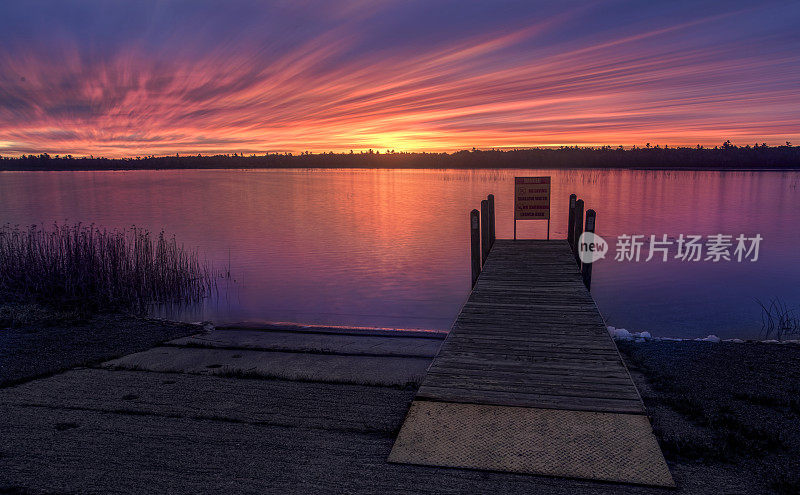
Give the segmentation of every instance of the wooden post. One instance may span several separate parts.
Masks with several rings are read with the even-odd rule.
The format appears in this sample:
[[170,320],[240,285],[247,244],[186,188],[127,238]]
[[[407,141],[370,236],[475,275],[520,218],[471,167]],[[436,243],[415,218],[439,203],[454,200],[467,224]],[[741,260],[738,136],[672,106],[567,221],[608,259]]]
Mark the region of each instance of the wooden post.
[[583,229],[583,224],[584,202],[581,198],[576,201],[575,212],[575,219],[573,239],[574,245],[575,247],[574,252],[574,256],[577,263],[580,268],[579,248],[578,241]]
[[480,213],[481,219],[480,223],[481,231],[481,251],[482,253],[481,262],[482,267],[488,257],[489,247],[489,223],[488,200],[482,200],[480,204],[481,208]]
[[575,229],[574,222],[575,224],[575,210],[577,197],[576,194],[571,194],[569,198],[568,220],[567,241],[574,254],[576,250],[575,247],[574,237]]
[[494,195],[489,193],[488,198],[489,222],[489,249],[491,250],[495,241],[496,237],[495,232],[495,212]]
[[[591,282],[592,271],[592,267],[593,263],[584,263],[581,268],[581,272],[583,280],[587,290],[590,290]],[[584,232],[595,232],[595,227],[596,213],[594,209],[590,209],[586,212],[585,227]]]
[[480,227],[480,215],[478,209],[473,209],[470,213],[471,251],[472,282],[471,286],[474,287],[480,273],[481,269]]

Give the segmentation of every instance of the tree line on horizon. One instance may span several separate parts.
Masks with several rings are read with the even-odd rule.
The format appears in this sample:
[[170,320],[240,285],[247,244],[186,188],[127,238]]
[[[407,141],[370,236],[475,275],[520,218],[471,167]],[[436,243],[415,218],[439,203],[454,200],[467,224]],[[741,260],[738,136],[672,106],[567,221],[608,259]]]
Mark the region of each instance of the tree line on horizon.
[[15,157],[0,157],[0,170],[116,170],[161,169],[324,168],[444,168],[467,169],[498,168],[668,168],[680,169],[713,168],[750,169],[800,168],[800,146],[792,146],[790,142],[779,146],[769,146],[765,143],[742,146],[733,145],[729,140],[720,146],[672,147],[647,144],[643,147],[624,148],[620,146],[539,148],[514,149],[464,150],[450,153],[375,151],[340,153],[280,153],[256,154],[177,155],[125,158],[80,157],[40,154]]

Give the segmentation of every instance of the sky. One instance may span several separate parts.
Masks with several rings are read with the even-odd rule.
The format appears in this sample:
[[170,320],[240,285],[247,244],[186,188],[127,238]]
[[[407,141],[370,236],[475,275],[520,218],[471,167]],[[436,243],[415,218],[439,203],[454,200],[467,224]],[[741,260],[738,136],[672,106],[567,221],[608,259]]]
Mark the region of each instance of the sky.
[[770,1],[501,1],[372,0],[328,1],[44,1],[3,1],[0,9],[0,156],[40,153],[120,157],[197,153],[347,152],[351,150],[452,151],[460,149],[574,145],[719,145],[728,138],[736,144],[800,142],[800,2]]

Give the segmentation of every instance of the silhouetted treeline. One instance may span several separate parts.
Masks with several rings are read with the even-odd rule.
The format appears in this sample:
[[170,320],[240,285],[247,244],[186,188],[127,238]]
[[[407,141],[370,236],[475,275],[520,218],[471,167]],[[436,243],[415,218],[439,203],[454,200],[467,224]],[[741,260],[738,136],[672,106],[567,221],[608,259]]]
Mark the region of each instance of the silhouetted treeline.
[[316,168],[449,168],[468,169],[491,168],[658,168],[681,169],[800,169],[800,146],[783,145],[770,147],[765,144],[753,146],[734,146],[728,141],[719,147],[636,147],[627,149],[607,147],[594,148],[584,147],[541,148],[506,150],[467,150],[451,153],[362,152],[358,153],[320,153],[248,155],[241,154],[223,155],[192,155],[156,156],[114,159],[102,158],[74,158],[70,156],[30,155],[13,158],[0,158],[0,170],[108,170],[173,169]]

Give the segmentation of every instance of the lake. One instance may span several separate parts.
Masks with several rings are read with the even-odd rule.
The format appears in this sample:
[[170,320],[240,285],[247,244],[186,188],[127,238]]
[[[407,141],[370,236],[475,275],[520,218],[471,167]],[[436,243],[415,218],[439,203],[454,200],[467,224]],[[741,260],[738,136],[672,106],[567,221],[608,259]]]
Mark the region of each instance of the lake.
[[[597,232],[613,245],[607,257],[594,263],[592,293],[608,324],[658,336],[687,337],[758,338],[762,313],[756,301],[778,297],[794,308],[800,307],[800,264],[797,259],[800,240],[798,188],[800,172],[747,172],[596,170],[291,170],[216,170],[56,172],[0,172],[0,222],[21,225],[77,221],[118,228],[137,226],[173,234],[188,247],[193,247],[217,267],[229,266],[235,283],[223,284],[219,297],[202,308],[178,314],[183,320],[212,320],[218,324],[273,321],[379,327],[448,329],[470,291],[468,212],[490,193],[496,195],[497,237],[512,237],[514,176],[552,176],[552,209],[551,238],[566,237],[568,194],[575,193],[597,212]],[[675,243],[680,235],[729,235],[734,237],[762,235],[757,261],[680,261],[674,244],[666,262],[658,255],[646,263],[651,233]],[[618,235],[645,234],[641,261],[616,261],[614,249]],[[518,233],[521,238],[542,238],[547,234],[545,221],[519,221]]]

